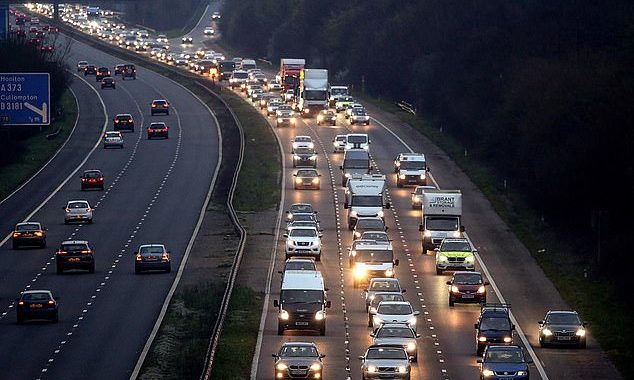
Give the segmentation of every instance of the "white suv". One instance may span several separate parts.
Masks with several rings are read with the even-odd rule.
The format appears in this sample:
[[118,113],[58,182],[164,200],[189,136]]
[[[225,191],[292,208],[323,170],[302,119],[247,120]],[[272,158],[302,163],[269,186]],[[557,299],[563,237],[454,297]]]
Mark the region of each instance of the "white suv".
[[308,256],[315,257],[316,262],[321,260],[321,243],[320,232],[314,227],[310,227],[297,227],[290,230],[288,234],[283,234],[286,239],[285,258],[287,259],[293,256]]
[[383,301],[378,304],[376,312],[375,313],[372,309],[371,314],[373,314],[373,330],[377,330],[382,325],[386,323],[394,323],[405,324],[413,330],[416,331],[417,319],[418,311],[414,311],[411,305],[408,301]]

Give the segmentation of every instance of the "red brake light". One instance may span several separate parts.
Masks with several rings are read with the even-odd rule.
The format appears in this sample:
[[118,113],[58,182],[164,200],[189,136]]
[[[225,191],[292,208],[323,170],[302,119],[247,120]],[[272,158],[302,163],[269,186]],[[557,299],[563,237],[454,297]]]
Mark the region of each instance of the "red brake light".
[[156,108],[156,104],[153,103],[152,106],[154,108]]
[[118,123],[121,122],[117,119],[116,118],[114,122],[116,123]]

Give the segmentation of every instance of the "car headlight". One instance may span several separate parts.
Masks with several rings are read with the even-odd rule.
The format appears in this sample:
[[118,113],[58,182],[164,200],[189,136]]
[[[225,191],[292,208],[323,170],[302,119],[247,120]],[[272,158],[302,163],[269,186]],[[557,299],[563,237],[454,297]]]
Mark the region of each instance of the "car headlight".
[[313,144],[312,142],[308,144],[308,147],[312,149],[314,148],[314,142]]
[[415,352],[416,350],[416,344],[412,342],[411,342],[407,344],[406,349],[409,352]]
[[314,156],[310,156],[309,159],[312,160],[316,160],[316,156],[312,155]]
[[459,238],[461,236],[461,232],[459,231],[454,231],[453,233],[453,237],[455,238]]
[[344,177],[345,175],[345,178],[350,178],[351,177],[350,173],[345,173]]
[[377,216],[381,218],[385,217],[384,216],[384,212],[385,211],[381,210],[377,212]]
[[465,257],[465,262],[473,264],[475,261],[475,257],[472,255],[470,255]]
[[442,262],[444,262],[448,260],[447,256],[443,255],[444,254],[439,254],[437,258],[437,261]]
[[420,203],[420,197],[418,196],[414,196],[413,199],[414,202],[419,203]]
[[317,311],[315,315],[315,320],[320,321],[324,320],[325,318],[325,312],[320,310],[321,311]]
[[398,368],[398,372],[401,373],[407,373],[407,367],[403,366],[399,366]]
[[296,155],[294,157],[295,160],[299,160],[302,158],[300,156]]
[[317,120],[319,121],[323,121],[323,115],[318,115]]
[[354,233],[355,237],[357,238],[361,237],[361,233],[357,231],[357,232]]
[[370,294],[369,300],[371,301],[375,299],[375,295],[373,293],[371,296]]
[[478,338],[478,341],[481,342],[486,342],[487,340],[487,338],[482,336]]
[[483,294],[485,291],[485,286],[483,285],[478,288],[477,293]]
[[460,291],[458,287],[454,285],[452,285],[451,288],[451,292],[454,293],[459,293]]
[[296,120],[294,117],[290,119],[290,122],[293,124],[297,123],[296,122]]
[[489,377],[493,376],[496,374],[493,371],[486,369],[484,370],[483,370],[482,374],[484,375],[482,376]]
[[364,264],[363,263],[358,263],[355,267],[354,269],[354,273],[355,277],[360,278],[364,278],[366,275],[366,269]]
[[384,320],[381,318],[377,316],[374,316],[373,319],[374,324],[375,324],[379,325],[384,323]]
[[276,365],[276,369],[280,371],[283,371],[287,369],[289,367],[285,364],[283,363],[279,363]]
[[431,231],[427,230],[424,231],[424,236],[427,237],[431,237],[432,235]]
[[506,343],[511,343],[512,341],[512,337],[504,337],[503,341]]
[[552,336],[552,331],[549,329],[548,328],[544,328],[542,331],[542,333],[543,335],[549,337],[547,336]]
[[576,335],[580,337],[584,337],[586,334],[586,333],[585,329],[578,329],[576,333]]
[[319,178],[316,177],[312,179],[312,183],[315,184],[319,183]]
[[385,276],[387,277],[391,277],[395,274],[394,273],[392,269],[387,269],[385,272]]
[[279,312],[279,317],[280,319],[285,321],[289,319],[289,315],[287,311],[283,310],[281,310],[280,314]]
[[364,145],[363,148],[363,149],[368,150],[369,150],[369,146],[368,145]]
[[370,307],[369,310],[370,313],[375,313],[377,312],[377,308],[375,307]]
[[355,251],[357,250],[351,250],[351,256],[355,257],[357,252]]
[[313,371],[317,371],[321,370],[322,366],[320,363],[315,363],[311,365],[310,368]]
[[350,216],[353,217],[357,217],[358,213],[358,212],[353,210],[353,211],[350,212]]
[[417,318],[415,317],[410,318],[407,322],[408,324],[414,326],[412,325],[416,325],[417,321]]
[[372,373],[376,372],[377,368],[375,367],[377,366],[371,365],[367,367],[367,371],[368,373]]
[[278,118],[277,121],[279,123],[283,122],[283,119],[282,118]]
[[519,370],[521,371],[517,371],[517,376],[526,376],[528,374],[527,371]]

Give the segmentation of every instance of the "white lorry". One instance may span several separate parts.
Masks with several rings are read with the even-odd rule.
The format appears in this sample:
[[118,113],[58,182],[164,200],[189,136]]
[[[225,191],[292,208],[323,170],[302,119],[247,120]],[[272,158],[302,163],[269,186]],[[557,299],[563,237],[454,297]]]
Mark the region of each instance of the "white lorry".
[[328,107],[328,69],[304,69],[300,75],[300,84],[295,97],[296,101],[296,110],[305,116],[315,115]]
[[329,107],[333,108],[335,105],[338,99],[342,97],[346,97],[350,96],[350,94],[348,86],[330,86],[329,89]]
[[462,195],[460,190],[450,190],[424,189],[420,197],[422,205],[422,220],[418,230],[422,233],[422,253],[426,254],[427,251],[438,247],[444,238],[459,238],[463,237],[464,228],[462,224]]
[[349,230],[353,230],[359,217],[384,217],[384,209],[388,209],[392,206],[389,201],[385,201],[384,194],[386,179],[385,175],[375,174],[354,174],[347,182],[345,193],[344,209],[348,209],[348,214],[347,218]]

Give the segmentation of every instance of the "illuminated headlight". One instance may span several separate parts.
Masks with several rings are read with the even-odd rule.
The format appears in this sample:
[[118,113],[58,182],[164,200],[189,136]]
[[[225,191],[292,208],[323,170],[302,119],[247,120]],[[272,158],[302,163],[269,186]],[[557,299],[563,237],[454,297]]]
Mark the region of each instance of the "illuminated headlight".
[[368,150],[369,148],[369,146],[368,145],[364,145],[363,148],[363,149]]
[[367,367],[367,372],[370,373],[375,373],[377,369],[376,366],[371,365]]
[[313,155],[312,157],[311,155],[309,159],[312,160],[316,160],[316,156]]
[[296,122],[296,120],[294,117],[290,119],[290,122],[293,124],[297,123]]
[[518,371],[517,374],[517,376],[526,376],[528,374],[527,371]]
[[506,343],[511,343],[512,341],[512,337],[504,337],[503,341]]
[[421,202],[419,201],[421,201],[419,196],[414,196],[413,199],[414,202],[419,203]]
[[357,250],[352,250],[351,252],[351,256],[355,257],[357,252],[355,251]]
[[437,258],[438,261],[443,262],[448,260],[447,256],[440,254],[439,255]]
[[319,121],[323,121],[323,115],[319,114],[321,115],[318,115],[317,120]]
[[369,312],[371,313],[375,313],[377,312],[377,308],[375,307],[370,307]]
[[308,147],[311,149],[315,148],[314,147],[314,142],[313,144],[312,142],[308,144]]
[[424,236],[427,237],[431,237],[432,235],[431,231],[427,230],[424,231]]
[[477,293],[482,294],[485,292],[485,286],[483,285],[479,287],[477,291]]
[[315,320],[320,321],[324,320],[325,318],[325,312],[320,310],[321,311],[317,311],[315,315]]
[[406,349],[409,352],[415,352],[416,350],[416,344],[411,342],[407,344]]
[[289,220],[293,218],[293,214],[289,213],[288,215],[287,213],[287,219]]
[[384,212],[385,211],[381,210],[377,212],[377,216],[381,218],[385,217],[384,216]]
[[280,371],[283,371],[287,369],[289,367],[285,364],[283,363],[279,363],[276,365],[276,369]]
[[241,88],[244,88],[242,89],[246,88],[246,84],[244,83],[242,83],[241,86]]
[[580,337],[584,337],[586,334],[586,333],[585,329],[578,329],[576,333],[576,335]]
[[465,262],[473,264],[475,260],[475,257],[472,255],[468,256],[465,257]]
[[311,365],[310,368],[313,371],[317,371],[321,370],[322,367],[320,363],[315,363]]
[[296,155],[294,157],[295,160],[299,160],[302,158],[300,156]]
[[364,278],[366,275],[366,270],[365,265],[362,264],[364,263],[360,263],[356,265],[354,269],[354,273],[355,277],[360,278]]
[[454,293],[459,293],[460,291],[458,287],[454,285],[452,285],[451,288],[451,292]]
[[301,184],[302,183],[302,179],[300,178],[296,178],[296,183]]
[[319,183],[319,178],[316,177],[312,179],[312,183],[315,184]]
[[483,370],[482,374],[484,375],[482,376],[489,377],[493,376],[496,374],[493,371],[486,369],[484,370]]
[[379,325],[384,323],[384,320],[381,318],[377,316],[374,316],[373,319],[374,324]]
[[265,100],[261,100],[260,103],[262,105],[266,105],[266,101]]
[[285,321],[289,319],[289,315],[287,311],[283,310],[282,310],[279,315],[279,317],[280,319]]
[[426,178],[426,174],[424,173],[420,175],[421,180],[422,179],[425,179]]
[[375,299],[375,295],[373,294],[369,297],[370,301],[371,301]]
[[355,237],[357,238],[361,237],[361,233],[357,231],[357,232],[354,233]]
[[[357,217],[358,213],[357,211],[351,211],[350,213],[350,217]],[[348,177],[347,174],[346,177]]]
[[401,373],[407,373],[407,367],[403,366],[399,366],[398,368],[398,372]]
[[410,326],[412,326],[416,325],[417,321],[417,318],[415,317],[410,318],[407,322]]
[[552,336],[552,331],[549,329],[548,328],[544,328],[542,331],[542,333],[543,335],[549,337],[547,336]]
[[351,177],[350,173],[345,173],[345,178],[350,178]]
[[392,269],[387,269],[385,272],[385,276],[387,277],[391,277],[395,274],[394,273]]
[[306,108],[302,111],[307,114],[311,111],[307,108]]
[[277,121],[279,123],[283,122],[283,119],[282,118],[278,118]]

